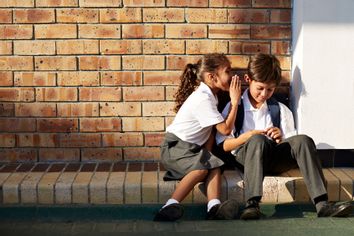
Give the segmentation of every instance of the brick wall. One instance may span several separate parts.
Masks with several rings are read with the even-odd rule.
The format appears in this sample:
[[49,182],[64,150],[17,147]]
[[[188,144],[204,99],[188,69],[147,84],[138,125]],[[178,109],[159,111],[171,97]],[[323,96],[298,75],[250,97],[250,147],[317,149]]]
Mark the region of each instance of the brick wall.
[[242,73],[252,54],[259,52],[276,54],[280,60],[284,74],[283,84],[288,84],[291,64],[290,52],[291,32],[291,0],[83,0],[0,0],[0,162],[17,161],[77,161],[158,160],[160,143],[166,126],[173,120],[173,99],[180,71],[187,62],[194,62],[202,53],[221,52],[228,55],[234,68]]

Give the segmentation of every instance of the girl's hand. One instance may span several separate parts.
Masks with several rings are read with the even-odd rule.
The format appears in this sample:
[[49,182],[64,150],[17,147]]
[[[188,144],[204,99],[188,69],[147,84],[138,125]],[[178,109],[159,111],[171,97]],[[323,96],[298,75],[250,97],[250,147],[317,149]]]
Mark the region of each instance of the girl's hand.
[[234,75],[231,79],[230,87],[229,90],[229,94],[232,107],[233,106],[238,106],[239,102],[241,98],[242,93],[241,88],[241,83],[242,83],[238,75]]
[[265,135],[265,131],[263,130],[252,130],[248,131],[238,136],[240,137],[237,138],[241,138],[244,144],[249,138],[250,138],[254,135],[259,134]]
[[270,127],[265,130],[265,134],[269,137],[273,139],[276,143],[280,143],[282,139],[282,134],[281,130],[277,127]]

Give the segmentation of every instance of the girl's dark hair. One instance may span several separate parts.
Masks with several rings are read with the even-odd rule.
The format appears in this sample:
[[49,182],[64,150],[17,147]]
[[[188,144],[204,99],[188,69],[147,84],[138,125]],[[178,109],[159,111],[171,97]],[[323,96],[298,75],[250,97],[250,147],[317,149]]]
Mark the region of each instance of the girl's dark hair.
[[201,81],[204,81],[204,73],[208,72],[209,73],[214,73],[216,74],[219,68],[230,65],[230,62],[227,57],[223,54],[215,53],[207,54],[200,58],[196,64],[192,64],[190,63],[186,65],[182,74],[180,78],[180,84],[178,89],[175,95],[176,103],[174,109],[175,112],[177,112],[185,101],[189,96],[199,85]]
[[281,78],[281,69],[279,60],[273,55],[259,53],[252,57],[248,65],[248,75],[251,79],[259,82],[268,83],[274,83],[278,86],[280,84]]

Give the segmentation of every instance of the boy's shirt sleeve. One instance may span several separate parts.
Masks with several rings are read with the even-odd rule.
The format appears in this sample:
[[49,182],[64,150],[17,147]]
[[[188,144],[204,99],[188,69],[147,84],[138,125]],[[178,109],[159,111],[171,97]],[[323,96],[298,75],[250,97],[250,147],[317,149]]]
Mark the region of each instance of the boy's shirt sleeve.
[[298,134],[295,128],[293,115],[290,109],[283,104],[281,103],[279,103],[280,105],[281,123],[280,127],[283,134],[283,138],[285,139]]
[[[216,140],[217,145],[221,144],[223,142],[227,139],[229,138],[233,138],[235,137],[234,135],[235,127],[233,127],[233,130],[230,135],[226,135],[228,136],[222,134],[217,131],[216,134],[215,138]],[[221,114],[224,119],[228,116],[230,108],[230,101],[225,107],[222,112],[222,114]]]

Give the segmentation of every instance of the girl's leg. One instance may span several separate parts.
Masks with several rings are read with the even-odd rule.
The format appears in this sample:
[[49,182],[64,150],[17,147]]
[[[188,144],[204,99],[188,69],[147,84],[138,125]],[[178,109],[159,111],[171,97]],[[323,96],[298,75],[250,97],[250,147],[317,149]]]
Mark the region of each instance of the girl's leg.
[[208,170],[194,170],[189,173],[185,176],[183,178],[177,186],[171,198],[176,200],[180,202],[185,198],[198,182],[202,182],[206,178],[208,174]]
[[206,186],[206,190],[208,201],[212,200],[213,199],[218,199],[220,198],[221,184],[221,172],[219,168],[215,168],[215,169],[210,170],[209,174],[205,182]]

